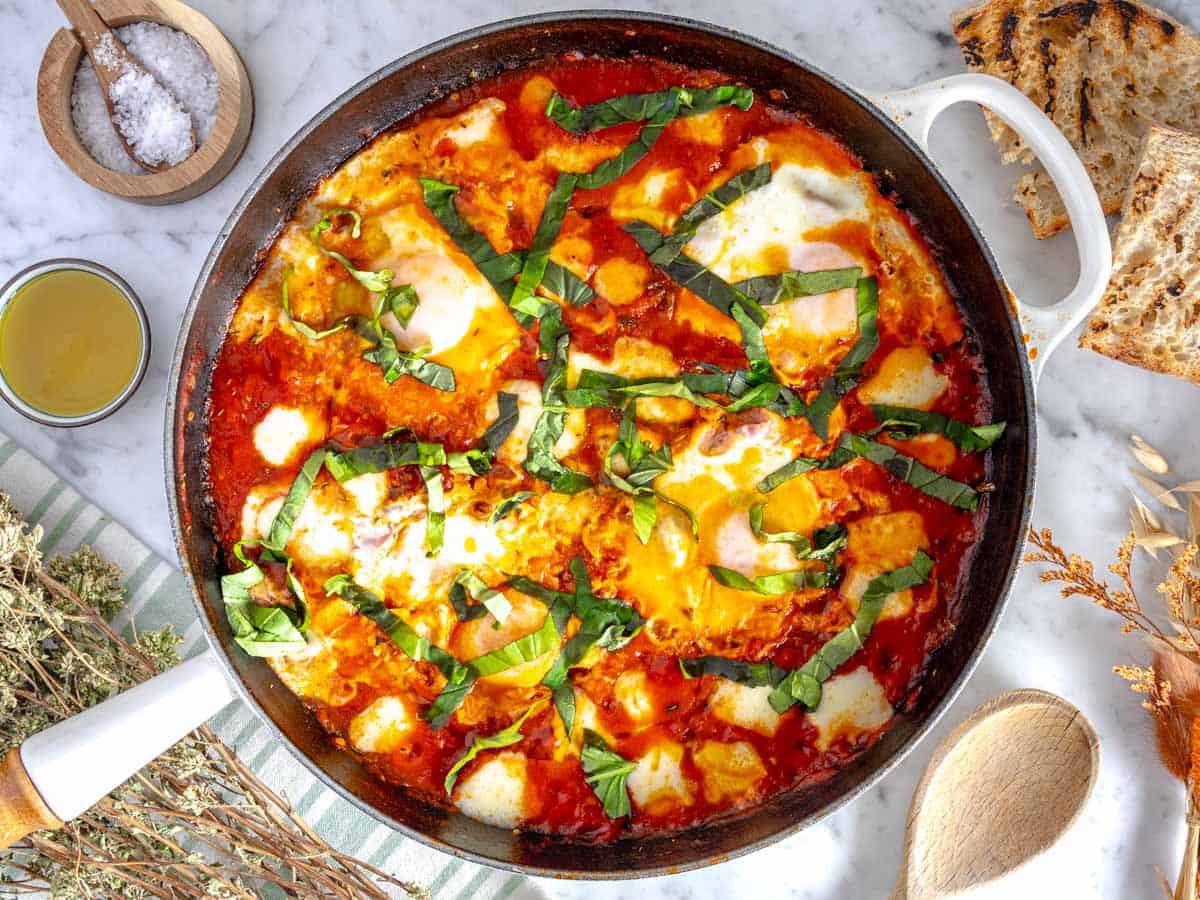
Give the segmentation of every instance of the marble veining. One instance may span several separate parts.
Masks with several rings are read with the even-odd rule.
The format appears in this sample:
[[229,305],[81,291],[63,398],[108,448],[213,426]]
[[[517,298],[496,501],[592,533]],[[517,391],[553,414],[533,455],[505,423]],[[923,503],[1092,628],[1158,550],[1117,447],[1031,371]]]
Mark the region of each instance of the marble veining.
[[[448,5],[378,0],[333,4],[309,0],[276,3],[194,0],[237,45],[253,77],[257,116],[248,149],[233,173],[211,193],[182,205],[160,208],[131,205],[86,187],[54,157],[38,128],[34,78],[44,46],[62,22],[54,4],[0,0],[0,106],[6,111],[0,133],[0,280],[39,258],[87,256],[120,271],[142,295],[155,340],[149,373],[134,400],[111,419],[84,429],[62,432],[29,423],[7,408],[0,409],[0,426],[163,555],[172,556],[162,472],[162,415],[168,367],[183,308],[201,263],[226,216],[254,175],[284,141],[330,99],[370,72],[427,42],[490,20],[558,8],[553,3],[467,0]],[[566,898],[862,898],[887,896],[899,864],[905,814],[912,789],[937,742],[985,698],[1009,688],[1040,687],[1068,697],[1092,719],[1102,739],[1101,781],[1081,820],[1052,852],[976,896],[1158,897],[1156,867],[1174,874],[1183,840],[1182,791],[1157,767],[1144,713],[1110,666],[1146,655],[1139,642],[1120,636],[1112,618],[1081,600],[1062,600],[1026,566],[1017,580],[1008,611],[975,676],[934,732],[877,787],[813,828],[758,853],[686,876],[600,885],[544,883],[550,895]],[[1182,477],[1200,478],[1200,465],[1189,458],[1200,392],[1189,384],[1128,368],[1067,343],[1048,365],[1039,390],[1040,455],[1034,524],[1051,527],[1062,544],[1103,564],[1123,534],[1130,478],[1124,444],[1130,431],[1139,432],[1179,463]],[[705,19],[775,42],[862,89],[902,87],[964,70],[948,24],[953,0],[790,0],[732,4],[711,0],[650,0],[634,6]],[[935,128],[933,156],[974,213],[1019,297],[1043,303],[1066,294],[1077,272],[1071,236],[1036,243],[1010,195],[1012,175],[1001,170],[978,110],[960,107]],[[1160,7],[1197,27],[1200,19],[1194,0],[1160,0]]]

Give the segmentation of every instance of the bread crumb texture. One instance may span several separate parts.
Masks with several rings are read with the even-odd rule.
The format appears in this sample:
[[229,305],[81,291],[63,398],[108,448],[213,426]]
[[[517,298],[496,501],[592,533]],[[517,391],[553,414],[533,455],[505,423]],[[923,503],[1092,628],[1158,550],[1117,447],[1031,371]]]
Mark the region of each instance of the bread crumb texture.
[[[1077,150],[1098,192],[1106,214],[1119,210],[1138,166],[1138,152],[1152,122],[1187,131],[1200,131],[1200,36],[1148,4],[1118,0],[993,0],[952,13],[952,23],[968,68],[1008,80],[1042,108]],[[1065,207],[1050,178],[1020,137],[996,116],[984,110],[1004,164],[1021,163],[1033,167],[1017,181],[1016,198],[1023,204],[1036,237],[1045,238],[1070,226]]]
[[1126,198],[1115,247],[1113,275],[1108,288],[1081,337],[1080,345],[1127,363],[1200,382],[1200,136],[1154,125],[1148,132],[1133,182]]

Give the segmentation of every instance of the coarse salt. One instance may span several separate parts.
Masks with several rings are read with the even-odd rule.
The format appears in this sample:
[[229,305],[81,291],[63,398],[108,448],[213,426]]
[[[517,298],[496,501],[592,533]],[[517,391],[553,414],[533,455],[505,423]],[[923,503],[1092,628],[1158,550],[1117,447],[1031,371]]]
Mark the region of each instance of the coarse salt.
[[[151,165],[164,162],[175,166],[192,152],[188,127],[194,130],[196,147],[204,143],[215,122],[218,103],[216,70],[207,55],[195,40],[185,33],[157,23],[139,22],[116,29],[116,34],[129,53],[147,72],[131,69],[120,76],[112,85],[113,100],[118,124],[139,157]],[[85,58],[77,69],[72,90],[72,121],[84,148],[103,166],[125,174],[145,174],[144,170],[130,159],[109,115],[100,85],[90,61]],[[97,50],[101,64],[111,67],[120,59],[114,42],[106,34]]]

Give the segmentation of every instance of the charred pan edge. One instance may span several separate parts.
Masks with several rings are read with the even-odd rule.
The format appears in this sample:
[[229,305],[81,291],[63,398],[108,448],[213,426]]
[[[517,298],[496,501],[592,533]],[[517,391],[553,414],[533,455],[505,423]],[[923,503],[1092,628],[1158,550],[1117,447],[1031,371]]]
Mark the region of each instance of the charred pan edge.
[[[1005,318],[989,315],[1016,348],[1012,389],[1022,392],[1023,420],[1011,436],[1012,449],[1025,452],[1008,460],[1024,495],[1007,498],[1014,508],[1011,556],[974,604],[992,602],[973,645],[960,647],[953,662],[935,655],[929,669],[958,669],[923,714],[910,720],[911,731],[894,739],[887,755],[865,766],[843,770],[848,785],[822,807],[779,824],[779,812],[762,805],[736,819],[748,826],[759,816],[771,821],[762,837],[739,837],[722,821],[677,834],[589,847],[585,853],[571,852],[569,863],[555,848],[580,846],[533,835],[520,838],[487,826],[487,849],[464,849],[459,843],[469,843],[461,818],[434,811],[417,824],[400,820],[345,786],[331,770],[347,777],[347,755],[326,744],[310,754],[300,750],[288,731],[306,736],[316,723],[273,719],[264,704],[277,702],[281,691],[270,684],[256,693],[227,651],[227,628],[204,597],[216,595],[216,581],[201,571],[205,554],[215,555],[215,540],[198,538],[193,530],[206,526],[194,518],[196,459],[204,447],[188,443],[191,434],[204,433],[210,358],[218,351],[233,310],[200,321],[209,331],[199,335],[196,317],[202,306],[219,302],[219,288],[248,252],[231,240],[243,218],[252,213],[274,216],[275,228],[254,251],[259,254],[278,236],[285,209],[255,210],[257,196],[305,141],[363,93],[403,71],[422,72],[436,54],[453,50],[466,54],[479,45],[519,31],[549,34],[558,28],[594,27],[605,34],[616,24],[630,28],[639,24],[713,43],[734,67],[739,53],[763,55],[824,84],[847,99],[933,179],[981,254],[990,280],[1003,295],[1006,288],[993,256],[964,206],[930,160],[899,127],[861,95],[820,70],[763,41],[689,19],[642,12],[592,10],[544,14],[508,20],[463,32],[423,47],[370,75],[331,102],[291,138],[253,181],[230,214],[200,272],[184,315],[170,373],[164,436],[164,464],[173,536],[198,614],[239,695],[314,776],[343,798],[379,821],[424,844],[464,859],[531,875],[603,879],[657,876],[692,870],[740,856],[773,843],[823,818],[870,788],[902,760],[948,708],[974,670],[1004,608],[1018,564],[1031,509],[1036,437],[1031,373],[1016,319],[1005,306]],[[340,135],[339,154],[323,171],[334,169],[376,135],[398,123],[394,121],[351,135]],[[286,185],[293,204],[307,195],[316,182]],[[446,78],[425,104],[445,93]],[[963,298],[969,324],[971,320],[970,298]],[[725,835],[720,847],[711,831]]]

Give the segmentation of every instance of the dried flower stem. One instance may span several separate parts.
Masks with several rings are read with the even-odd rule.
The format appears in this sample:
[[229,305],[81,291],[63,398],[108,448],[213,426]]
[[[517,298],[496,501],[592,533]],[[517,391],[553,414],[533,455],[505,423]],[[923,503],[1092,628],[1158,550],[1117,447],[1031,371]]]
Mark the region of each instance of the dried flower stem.
[[[255,898],[267,891],[304,898],[387,898],[397,889],[415,897],[425,892],[329,846],[284,799],[271,790],[209,729],[202,726],[94,807],[58,831],[37,833],[0,854],[2,894],[13,896],[46,891],[63,900],[88,897]],[[41,530],[28,530],[5,495],[0,493],[0,720],[0,750],[5,752],[33,733],[148,678],[176,662],[178,638],[167,629],[124,638],[108,624],[124,603],[119,571],[87,548],[44,565],[37,547]]]

